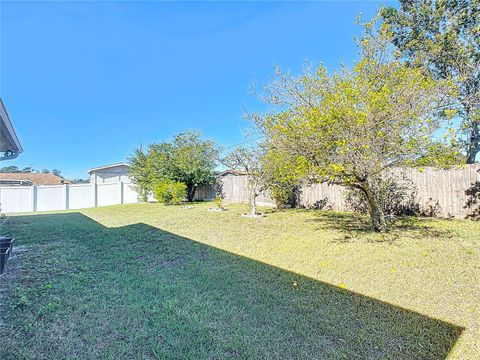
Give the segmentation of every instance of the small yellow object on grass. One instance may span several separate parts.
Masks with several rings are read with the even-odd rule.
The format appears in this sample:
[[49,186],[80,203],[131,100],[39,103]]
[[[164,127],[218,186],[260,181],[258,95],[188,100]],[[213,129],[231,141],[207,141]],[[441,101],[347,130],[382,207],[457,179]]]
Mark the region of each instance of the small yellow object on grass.
[[298,290],[299,286],[298,281],[296,280],[294,280],[292,284],[293,288],[297,290]]
[[321,266],[323,267],[327,267],[327,262],[326,261],[322,261]]
[[339,284],[339,287],[343,289],[347,288],[346,287],[346,284],[342,282],[342,283]]

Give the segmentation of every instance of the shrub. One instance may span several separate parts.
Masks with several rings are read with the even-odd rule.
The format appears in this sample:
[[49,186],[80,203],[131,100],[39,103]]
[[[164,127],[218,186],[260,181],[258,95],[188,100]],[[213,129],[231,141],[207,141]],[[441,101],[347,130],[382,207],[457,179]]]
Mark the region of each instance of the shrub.
[[[412,181],[403,175],[393,174],[386,174],[386,175],[375,177],[371,184],[378,201],[382,208],[383,212],[387,215],[415,215],[420,213],[419,206],[415,199],[416,188]],[[346,203],[351,209],[358,212],[367,213],[369,208],[366,197],[363,192],[357,189],[349,189],[346,193]]]
[[218,209],[221,209],[222,207],[223,200],[221,196],[216,196],[213,201],[214,201],[214,202]]
[[465,193],[467,196],[466,208],[470,209],[470,214],[466,217],[476,220],[480,220],[480,181],[476,181],[475,183],[472,183],[470,188],[465,191]]
[[164,203],[166,205],[176,205],[185,200],[187,193],[187,188],[185,184],[181,182],[177,182],[169,180],[163,180],[156,185],[154,191],[154,195],[157,201]]
[[294,187],[287,183],[277,182],[269,185],[269,191],[270,195],[274,201],[277,208],[280,209],[284,209],[286,205],[290,204],[293,196],[294,196]]
[[315,201],[312,207],[316,210],[331,210],[332,207],[333,206],[328,204],[328,198],[326,197],[319,200]]

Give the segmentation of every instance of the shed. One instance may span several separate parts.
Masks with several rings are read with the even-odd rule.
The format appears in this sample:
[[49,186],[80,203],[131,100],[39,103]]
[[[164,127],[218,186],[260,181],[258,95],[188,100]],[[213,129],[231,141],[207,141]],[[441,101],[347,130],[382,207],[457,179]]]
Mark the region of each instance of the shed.
[[93,168],[89,170],[90,183],[109,183],[126,182],[130,182],[129,172],[130,166],[126,163],[116,163],[114,164],[106,165]]

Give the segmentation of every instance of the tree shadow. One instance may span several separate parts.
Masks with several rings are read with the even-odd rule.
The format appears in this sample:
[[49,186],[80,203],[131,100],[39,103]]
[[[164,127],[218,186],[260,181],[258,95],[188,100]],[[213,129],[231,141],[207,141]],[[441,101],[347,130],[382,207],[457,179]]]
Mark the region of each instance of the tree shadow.
[[422,218],[411,216],[401,216],[388,220],[389,224],[388,232],[379,234],[374,229],[368,216],[363,214],[352,212],[351,213],[330,211],[315,211],[315,217],[312,221],[321,229],[332,230],[339,232],[344,235],[340,238],[332,240],[338,242],[351,242],[360,239],[365,239],[369,242],[393,242],[400,237],[408,233],[408,237],[419,238],[430,238],[449,239],[458,236],[457,232],[449,229],[439,229],[429,225],[426,222],[427,218]]
[[[141,223],[115,228],[108,228],[79,213],[17,216],[11,219],[10,230],[17,238],[19,244],[26,245],[29,250],[16,256],[2,282],[0,296],[4,325],[0,330],[0,355],[4,359],[44,356],[48,358],[232,358],[418,359],[445,359],[463,330],[461,327],[273,266],[206,245],[184,237]],[[350,214],[322,213],[318,218],[324,223],[349,225],[353,231],[364,231],[364,221]]]

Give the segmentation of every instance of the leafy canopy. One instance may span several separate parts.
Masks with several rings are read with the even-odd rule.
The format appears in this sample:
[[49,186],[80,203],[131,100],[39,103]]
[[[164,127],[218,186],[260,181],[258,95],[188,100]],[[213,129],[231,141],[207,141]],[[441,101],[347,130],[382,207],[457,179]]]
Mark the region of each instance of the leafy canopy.
[[452,97],[455,101],[456,114],[462,119],[458,132],[461,137],[466,154],[466,163],[473,163],[480,148],[480,0],[400,0],[400,8],[387,7],[380,10],[380,14],[391,36],[391,40],[397,49],[397,56],[407,60],[410,65],[421,67],[436,79],[451,79],[456,91]]

